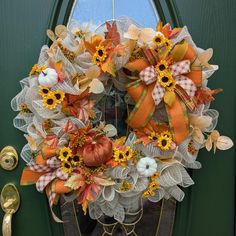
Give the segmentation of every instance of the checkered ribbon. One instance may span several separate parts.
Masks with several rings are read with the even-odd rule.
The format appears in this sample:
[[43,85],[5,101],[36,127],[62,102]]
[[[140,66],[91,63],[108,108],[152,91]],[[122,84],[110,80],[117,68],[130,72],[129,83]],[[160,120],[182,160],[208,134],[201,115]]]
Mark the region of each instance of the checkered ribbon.
[[42,192],[49,183],[56,178],[63,180],[65,180],[68,178],[68,174],[61,170],[59,162],[56,157],[53,157],[47,160],[47,165],[39,165],[32,161],[29,163],[28,164],[29,169],[36,172],[47,172],[47,173],[41,176],[36,183],[36,189],[40,192]]
[[[174,65],[170,66],[170,70],[172,74],[175,79],[177,85],[178,85],[183,89],[180,93],[178,90],[178,86],[175,90],[178,95],[183,94],[183,90],[185,91],[184,96],[180,96],[189,108],[191,107],[190,111],[194,109],[192,109],[193,104],[188,105],[191,100],[194,96],[196,91],[196,87],[192,80],[185,76],[183,75],[190,72],[190,62],[189,60],[185,60],[175,63]],[[152,96],[156,106],[162,101],[165,91],[165,90],[160,84],[157,80],[158,75],[155,70],[155,66],[150,66],[141,71],[139,75],[142,80],[148,85],[154,82],[156,83],[154,88],[152,92]]]

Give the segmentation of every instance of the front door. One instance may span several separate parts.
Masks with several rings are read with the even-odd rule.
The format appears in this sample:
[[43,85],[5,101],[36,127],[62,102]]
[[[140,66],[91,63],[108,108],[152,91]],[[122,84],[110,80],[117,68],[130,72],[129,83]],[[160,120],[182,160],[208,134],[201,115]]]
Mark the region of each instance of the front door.
[[[47,42],[45,31],[49,28],[54,28],[56,24],[67,22],[74,1],[66,0],[33,0],[11,1],[3,0],[0,4],[0,31],[1,35],[0,48],[1,55],[0,64],[0,109],[0,150],[8,145],[14,146],[19,154],[26,141],[21,133],[13,127],[12,120],[16,114],[10,109],[10,100],[20,91],[19,80],[26,77],[32,66],[37,60],[41,46]],[[234,91],[236,84],[234,78],[236,71],[235,45],[236,37],[233,25],[236,20],[236,2],[232,0],[223,1],[215,0],[191,0],[187,1],[179,0],[173,1],[165,0],[153,1],[160,19],[170,22],[174,25],[183,24],[187,26],[197,44],[204,48],[214,47],[214,63],[220,65],[220,69],[212,79],[211,87],[222,87],[225,92],[219,95],[213,106],[221,112],[218,129],[234,139],[235,123],[235,108],[234,104],[235,98]],[[224,235],[229,236],[234,235],[234,211],[235,149],[225,152],[217,152],[215,156],[211,153],[201,152],[199,159],[204,168],[191,173],[196,185],[186,191],[184,202],[178,204],[173,235],[178,236],[219,236]],[[21,198],[21,205],[13,219],[13,236],[32,235],[39,236],[64,235],[63,226],[52,221],[46,197],[36,191],[34,186],[23,187],[19,185],[20,176],[25,164],[23,160],[19,160],[19,166],[12,171],[6,171],[0,168],[0,191],[6,183],[14,183],[18,188]],[[135,6],[130,5],[132,1],[116,1],[117,8],[126,9],[130,9],[119,14],[128,14],[135,11]],[[99,18],[100,14],[96,14],[96,4],[108,3],[108,1],[91,1],[93,4],[86,15],[94,19],[94,14]],[[78,10],[80,5],[86,1],[78,0]],[[0,219],[3,220],[3,212],[0,210]],[[126,2],[126,4],[119,6],[119,2]],[[112,18],[112,14],[106,17]]]
[[[20,90],[19,80],[27,76],[33,64],[37,62],[38,56],[42,45],[47,43],[46,29],[53,27],[59,20],[62,24],[66,13],[66,9],[70,6],[71,1],[44,0],[40,1],[35,0],[13,1],[4,0],[0,2],[0,22],[1,20],[0,31],[1,38],[0,47],[1,54],[0,65],[0,88],[1,86],[0,99],[1,114],[0,123],[0,147],[1,151],[5,146],[11,145],[16,149],[19,155],[22,148],[25,144],[25,140],[22,133],[16,130],[13,126],[13,119],[17,114],[11,110],[10,104],[11,100]],[[13,236],[31,236],[29,235],[40,236],[44,235],[46,236],[53,235],[58,236],[63,235],[63,228],[61,224],[55,224],[51,218],[46,196],[42,194],[38,194],[34,186],[23,187],[18,185],[22,170],[25,165],[24,161],[19,158],[19,165],[12,171],[6,171],[0,168],[0,191],[6,183],[12,183],[16,185],[19,191],[21,199],[20,207],[17,212],[13,217],[12,224]],[[0,221],[2,222],[4,213],[0,209]]]

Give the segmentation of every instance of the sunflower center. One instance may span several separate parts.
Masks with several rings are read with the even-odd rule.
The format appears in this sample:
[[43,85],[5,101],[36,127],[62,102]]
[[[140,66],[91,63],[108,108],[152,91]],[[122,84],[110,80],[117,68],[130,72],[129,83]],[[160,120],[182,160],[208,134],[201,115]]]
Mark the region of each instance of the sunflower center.
[[97,52],[99,56],[103,56],[104,53],[103,50],[99,49]]
[[130,152],[128,150],[126,153],[126,156],[129,156]]
[[155,40],[155,42],[160,43],[161,41],[162,40],[158,37],[156,37]]
[[161,141],[162,146],[166,146],[167,145],[167,141],[165,139]]
[[66,157],[67,157],[68,153],[66,150],[64,153],[63,151],[63,156]]
[[76,163],[77,162],[80,160],[79,155],[78,157],[77,155],[73,157],[73,159]]
[[162,78],[162,82],[166,83],[167,81],[168,83],[169,78],[165,76],[163,77]]
[[121,154],[119,154],[119,159],[123,159],[123,155]]
[[65,168],[69,169],[70,168],[70,164],[66,163],[64,165]]
[[55,96],[57,100],[60,100],[61,99],[61,95],[58,93],[56,93]]
[[43,89],[42,91],[44,94],[48,94],[49,91],[47,89]]
[[53,99],[48,99],[47,102],[48,105],[52,105],[53,103]]
[[159,64],[159,69],[160,71],[164,71],[166,69],[165,65],[161,64],[160,66]]

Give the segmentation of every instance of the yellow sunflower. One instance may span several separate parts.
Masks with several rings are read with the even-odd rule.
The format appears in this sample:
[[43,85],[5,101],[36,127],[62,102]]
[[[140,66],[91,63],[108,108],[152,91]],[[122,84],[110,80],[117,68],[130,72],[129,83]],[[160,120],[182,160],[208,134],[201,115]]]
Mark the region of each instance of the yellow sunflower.
[[163,150],[169,150],[171,146],[172,141],[171,137],[169,137],[165,135],[163,135],[161,134],[158,138],[157,143],[158,147]]
[[153,131],[150,136],[148,136],[149,139],[154,141],[158,139],[159,134]]
[[157,189],[159,185],[158,185],[157,181],[152,181],[149,185],[149,189],[154,190],[156,190]]
[[168,69],[168,65],[166,61],[165,60],[161,60],[155,67],[156,73],[158,74]]
[[49,88],[45,87],[44,87],[41,85],[39,85],[39,94],[43,97],[47,95],[51,92]]
[[146,190],[143,195],[144,197],[153,196],[154,196],[155,192],[154,194],[154,191],[149,189],[150,190]]
[[160,172],[155,172],[151,177],[152,180],[156,180],[155,179],[160,177]]
[[161,72],[158,77],[158,80],[161,86],[165,88],[169,86],[170,84],[174,82],[174,80],[172,74],[168,71],[166,71],[168,70]]
[[51,110],[56,108],[57,104],[57,101],[55,96],[53,95],[55,94],[50,93],[49,94],[43,97],[43,106]]
[[59,104],[63,101],[65,97],[65,93],[63,91],[59,90],[56,90],[52,92],[54,95],[56,99],[57,103],[58,104]]
[[61,163],[62,172],[63,171],[66,173],[71,173],[73,170],[72,164],[70,162],[66,161],[65,161]]
[[34,64],[34,65],[31,70],[29,74],[30,76],[33,75],[38,74],[43,71],[43,70],[47,68],[48,67],[44,65],[40,67],[39,68],[38,64]]
[[169,84],[169,85],[165,87],[168,91],[174,91],[174,90],[176,86],[176,84],[175,80],[172,80]]
[[164,131],[160,134],[167,137],[172,138],[172,135],[170,131],[166,130],[167,131]]
[[164,42],[165,44],[166,39],[163,34],[159,33],[158,33],[154,36],[153,41],[153,42],[156,46],[160,47],[158,46],[163,46]]
[[72,150],[68,147],[64,147],[60,149],[59,154],[59,158],[62,162],[64,161],[68,161],[68,159],[72,157]]
[[124,180],[121,185],[120,187],[120,191],[123,192],[125,192],[131,189],[133,186],[131,183],[126,180]]
[[126,146],[124,153],[125,155],[126,160],[130,160],[131,159],[133,155],[133,151],[130,146]]
[[116,148],[113,149],[114,153],[114,160],[119,163],[123,163],[126,162],[127,159],[126,158],[125,152]]
[[169,39],[165,39],[164,46],[168,52],[170,52],[172,48],[172,44],[170,40]]
[[80,164],[82,159],[82,156],[79,154],[75,154],[77,155],[73,155],[71,158],[71,162],[73,166],[76,166]]
[[98,46],[96,46],[96,51],[93,55],[92,60],[93,63],[99,66],[105,61],[107,57],[107,53],[105,47],[100,45]]
[[29,113],[30,111],[25,103],[22,103],[20,106],[20,112],[23,113]]

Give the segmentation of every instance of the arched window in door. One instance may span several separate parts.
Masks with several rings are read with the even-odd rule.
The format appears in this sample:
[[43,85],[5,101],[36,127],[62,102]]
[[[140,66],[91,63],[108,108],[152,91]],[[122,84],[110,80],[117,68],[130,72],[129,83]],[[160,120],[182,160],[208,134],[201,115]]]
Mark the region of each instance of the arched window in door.
[[85,25],[87,22],[91,21],[95,29],[99,25],[110,19],[117,18],[123,16],[127,16],[131,18],[140,24],[146,27],[150,27],[155,28],[157,24],[159,17],[154,4],[155,3],[151,0],[95,0],[97,1],[92,0],[76,0],[71,13],[69,21],[75,20],[80,22]]

